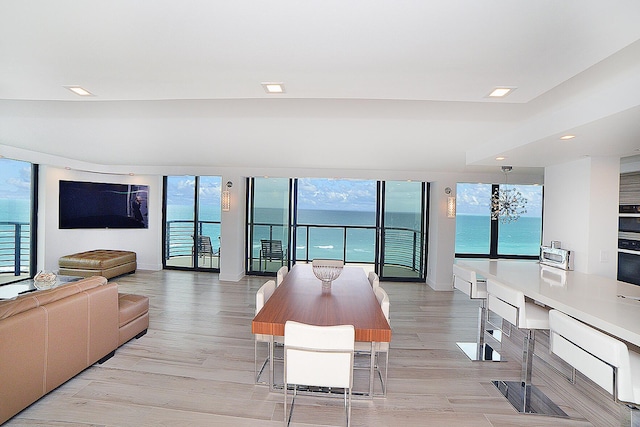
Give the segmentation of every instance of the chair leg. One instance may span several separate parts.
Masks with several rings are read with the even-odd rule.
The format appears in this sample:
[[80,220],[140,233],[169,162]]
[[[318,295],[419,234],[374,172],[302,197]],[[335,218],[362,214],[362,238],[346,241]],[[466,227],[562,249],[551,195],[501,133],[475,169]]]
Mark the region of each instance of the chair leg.
[[524,339],[523,348],[522,383],[525,385],[531,385],[532,369],[533,357],[534,353],[535,337],[535,330],[531,329],[526,331]]
[[640,427],[640,409],[633,407],[631,407],[631,419],[630,421],[631,427]]
[[347,427],[350,427],[351,423],[351,405],[352,389],[350,388],[344,390],[345,396],[345,403],[346,417]]
[[297,393],[297,385],[293,385],[293,393],[291,405],[289,410],[287,413],[287,385],[285,382],[284,387],[284,417],[285,417],[284,421],[287,426],[288,427],[290,423],[291,420],[294,407],[295,400]]
[[[258,371],[258,341],[254,339],[254,366],[255,384],[267,384],[264,382],[260,383],[259,379],[268,363],[270,363],[270,356],[268,356],[262,364],[261,368]],[[270,343],[267,343],[268,349],[268,354],[270,354]]]

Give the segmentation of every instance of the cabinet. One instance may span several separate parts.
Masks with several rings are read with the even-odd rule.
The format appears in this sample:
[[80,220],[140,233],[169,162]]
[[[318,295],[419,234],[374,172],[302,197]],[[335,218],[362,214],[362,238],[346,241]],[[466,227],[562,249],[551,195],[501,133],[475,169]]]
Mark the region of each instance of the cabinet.
[[617,276],[618,280],[640,285],[640,172],[629,173],[621,174],[620,179],[619,208],[618,247],[618,267]]

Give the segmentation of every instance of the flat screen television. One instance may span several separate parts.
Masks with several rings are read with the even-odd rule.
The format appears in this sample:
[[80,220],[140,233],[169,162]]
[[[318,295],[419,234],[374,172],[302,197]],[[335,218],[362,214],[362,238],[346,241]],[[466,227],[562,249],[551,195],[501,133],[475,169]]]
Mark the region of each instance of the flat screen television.
[[148,228],[148,186],[144,185],[120,184],[60,180],[59,185],[59,228],[64,229],[89,229],[110,228],[117,229],[140,228]]

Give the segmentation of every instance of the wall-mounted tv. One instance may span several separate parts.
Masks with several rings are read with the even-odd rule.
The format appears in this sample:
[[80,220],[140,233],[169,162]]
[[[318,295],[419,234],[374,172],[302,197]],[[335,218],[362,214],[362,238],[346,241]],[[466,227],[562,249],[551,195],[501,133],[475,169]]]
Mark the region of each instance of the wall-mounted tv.
[[148,185],[138,185],[89,182],[60,180],[59,185],[59,225],[60,229],[112,228],[116,229],[139,228],[148,228]]

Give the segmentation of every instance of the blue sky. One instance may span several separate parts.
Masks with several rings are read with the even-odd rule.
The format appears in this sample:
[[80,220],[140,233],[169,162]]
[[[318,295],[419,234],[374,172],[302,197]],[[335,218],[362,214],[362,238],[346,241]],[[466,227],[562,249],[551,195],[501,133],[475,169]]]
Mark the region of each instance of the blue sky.
[[300,178],[298,182],[298,209],[338,210],[350,210],[375,212],[376,198],[376,181],[333,179],[320,179]]
[[[195,176],[173,176],[168,179],[167,191],[168,199],[168,204],[183,205],[193,205],[194,200]],[[206,205],[210,204],[219,205],[220,201],[221,187],[221,177],[217,176],[204,176],[200,178],[200,187],[199,189],[200,203]]]
[[16,161],[10,159],[0,158],[0,198],[9,199],[30,199],[31,177],[31,164],[27,162]]
[[[456,214],[481,215],[489,215],[490,212],[491,184],[463,183],[458,183],[456,194]],[[536,185],[509,185],[509,187],[515,187],[527,200],[527,212],[524,216],[541,217],[542,209],[542,186]]]

